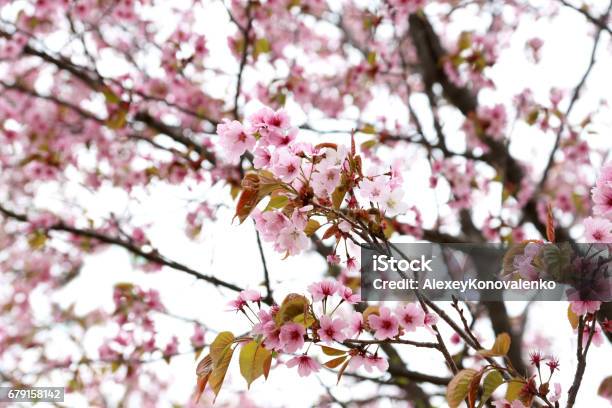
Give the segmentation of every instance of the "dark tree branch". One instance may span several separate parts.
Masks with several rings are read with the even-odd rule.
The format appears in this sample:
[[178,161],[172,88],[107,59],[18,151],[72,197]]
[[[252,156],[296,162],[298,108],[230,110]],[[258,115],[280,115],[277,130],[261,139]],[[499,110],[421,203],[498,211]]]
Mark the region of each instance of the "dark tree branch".
[[[112,237],[91,229],[80,229],[66,224],[60,221],[47,228],[46,231],[51,231],[66,232],[77,236],[84,237],[96,240],[102,243],[113,245],[120,247],[151,262],[166,266],[176,270],[184,272],[198,279],[212,284],[215,286],[226,288],[238,292],[244,289],[243,288],[219,279],[213,276],[204,274],[178,262],[168,259],[155,250],[147,251],[128,240],[116,237]],[[31,222],[25,215],[14,212],[0,205],[0,213],[11,219],[25,223]]]

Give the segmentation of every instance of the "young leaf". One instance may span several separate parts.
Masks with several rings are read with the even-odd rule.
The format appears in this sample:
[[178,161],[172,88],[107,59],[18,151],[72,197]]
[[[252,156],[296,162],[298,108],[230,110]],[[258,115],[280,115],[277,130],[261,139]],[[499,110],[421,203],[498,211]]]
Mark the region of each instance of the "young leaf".
[[307,223],[304,229],[304,233],[308,236],[310,236],[314,234],[320,227],[321,226],[319,222],[315,220],[311,219],[307,222]]
[[194,397],[194,401],[196,405],[199,401],[204,391],[209,379],[210,375],[210,373],[209,373],[204,376],[198,377],[197,384],[197,388]]
[[579,316],[574,313],[572,309],[570,304],[568,307],[567,312],[568,320],[571,326],[574,330],[577,329],[579,322]]
[[497,337],[493,346],[491,350],[479,350],[477,353],[485,357],[504,356],[508,353],[511,341],[510,336],[506,333],[500,333]]
[[604,398],[608,398],[609,399],[612,395],[612,376],[608,376],[603,380],[598,388],[597,394],[602,397]]
[[483,392],[480,403],[478,407],[481,408],[486,403],[493,393],[503,382],[503,377],[498,370],[493,370],[486,375],[483,382]]
[[463,369],[456,374],[450,382],[447,387],[446,395],[448,404],[450,408],[457,408],[466,397],[468,393],[468,388],[472,380],[478,373],[478,371],[473,369]]
[[209,379],[210,386],[214,393],[215,397],[214,402],[219,393],[221,388],[230,363],[233,355],[234,350],[229,344],[226,348],[224,352],[221,356],[215,363]]
[[277,196],[272,197],[268,203],[264,211],[267,211],[273,209],[278,209],[282,208],[288,203],[289,199],[285,196],[281,195],[277,195]]
[[286,297],[283,301],[275,318],[276,323],[280,326],[283,322],[292,321],[297,316],[304,313],[308,311],[309,301],[305,296],[293,293],[286,296]]
[[511,402],[517,399],[525,383],[524,379],[518,378],[513,378],[507,382],[507,387],[505,399],[510,402]]
[[266,358],[264,362],[263,369],[263,374],[265,379],[267,380],[268,378],[271,367],[272,359],[273,354],[271,352]]
[[348,365],[350,361],[350,359],[345,362],[344,363],[341,367],[338,373],[337,378],[337,384],[339,383],[342,376]]
[[469,384],[468,389],[468,408],[475,408],[476,401],[479,388],[480,381],[484,372],[485,371],[481,370],[473,377]]
[[293,322],[303,325],[306,328],[310,327],[315,321],[314,317],[309,313],[301,313],[293,318]]
[[196,374],[198,377],[205,376],[211,372],[213,367],[213,363],[212,359],[210,355],[206,355],[198,364],[196,370]]
[[324,365],[329,368],[333,368],[332,369],[337,367],[345,361],[348,357],[349,356],[343,355],[345,356],[338,357],[329,361],[327,361]]
[[326,346],[321,346],[321,348],[324,354],[331,356],[337,356],[346,354],[346,351],[333,348]]
[[251,383],[259,377],[264,374],[264,369],[266,361],[271,355],[271,352],[263,347],[261,343],[253,340],[242,347],[239,357],[240,372],[247,382],[247,387],[250,388]]
[[211,344],[210,349],[210,355],[212,359],[213,366],[217,366],[219,361],[223,357],[227,350],[234,340],[234,335],[230,332],[226,331],[224,332],[220,332],[215,339]]

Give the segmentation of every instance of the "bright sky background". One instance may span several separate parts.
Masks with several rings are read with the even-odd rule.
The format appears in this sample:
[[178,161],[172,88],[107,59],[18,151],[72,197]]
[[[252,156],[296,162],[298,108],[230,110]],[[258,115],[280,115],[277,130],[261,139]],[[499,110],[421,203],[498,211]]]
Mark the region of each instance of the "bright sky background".
[[[227,188],[221,186],[210,188],[196,186],[190,191],[183,187],[156,186],[139,194],[142,200],[128,203],[126,193],[111,189],[93,195],[76,186],[67,192],[93,215],[105,216],[111,212],[137,214],[136,223],[151,223],[150,237],[154,245],[165,255],[201,271],[244,286],[255,287],[262,279],[262,268],[255,240],[255,230],[250,220],[239,226],[231,223],[233,211]],[[579,81],[587,66],[592,43],[589,33],[593,28],[575,11],[562,9],[560,15],[551,21],[524,21],[515,34],[515,43],[504,52],[491,74],[497,85],[497,91],[482,93],[484,102],[506,101],[525,87],[531,87],[538,99],[547,100],[550,85],[570,89]],[[224,312],[229,293],[223,293],[180,272],[168,270],[152,274],[132,271],[130,255],[121,250],[113,248],[88,258],[80,277],[58,296],[66,304],[76,301],[79,310],[84,312],[100,305],[112,310],[112,289],[115,282],[128,281],[159,290],[165,305],[175,314],[200,320],[213,328],[241,333],[248,329],[247,322],[230,312]],[[266,384],[260,379],[253,384],[249,396],[266,407],[308,407],[316,402],[321,381],[331,386],[335,383],[335,374],[322,373],[319,377],[299,378],[296,371],[282,367],[273,370]],[[566,318],[566,306],[550,302],[533,305],[527,330],[534,329],[554,343],[552,348],[561,360],[561,381],[565,394],[571,383],[575,366],[575,340]],[[266,244],[265,248],[277,300],[290,292],[303,291],[307,284],[323,276],[326,267],[322,258],[314,253],[284,260]],[[220,2],[206,3],[206,11],[197,10],[198,25],[206,36],[216,65],[228,70],[236,65],[226,50],[226,33],[233,30]],[[610,345],[606,342],[604,346],[590,349],[587,370],[576,406],[593,408],[609,406],[603,399],[595,396],[600,380],[610,373]],[[193,242],[184,237],[185,202],[192,197],[211,197],[228,205],[217,213],[218,222],[205,224],[200,240]],[[612,93],[612,82],[609,78],[612,59],[607,38],[598,55],[598,62],[588,83],[589,99],[585,98],[576,107],[573,118],[579,118],[596,104],[599,98],[608,98]],[[514,155],[530,160],[537,169],[543,169],[553,138],[519,124],[513,131],[511,148]],[[174,380],[167,403],[184,401],[195,385],[195,364],[193,354],[172,359],[169,370]],[[445,371],[440,356],[407,348],[405,355],[411,369],[442,375]],[[413,168],[407,181],[413,202],[433,203],[434,195],[428,188],[426,169]],[[158,326],[163,338],[175,335],[186,340],[192,333],[190,325],[168,318],[160,318]],[[524,40],[536,36],[543,38],[542,62],[537,67],[526,61],[523,49]],[[376,388],[369,386],[350,387],[351,381],[346,377],[338,388],[333,388],[334,395],[341,400],[353,397],[366,396]],[[246,388],[234,361],[219,399],[233,398],[233,391]],[[612,146],[610,135],[610,117],[599,121],[596,147],[609,150]],[[52,185],[37,200],[40,207],[59,209],[64,205]],[[391,104],[383,93],[379,93],[380,102],[367,113],[372,118],[389,111]],[[220,81],[210,85],[218,95],[228,95],[234,77],[227,77],[228,82]],[[496,211],[497,199],[490,197],[476,208],[476,212]],[[87,344],[94,356],[99,344],[99,336],[93,333]],[[447,129],[459,129],[462,120],[457,116],[446,121]],[[290,105],[289,110],[296,124],[303,119],[303,114]],[[481,24],[466,14],[465,27]],[[516,303],[508,305],[514,313],[521,312],[523,305]],[[69,406],[81,406],[84,402],[68,398]],[[166,18],[167,14],[160,9],[153,14],[157,18]],[[401,109],[391,108],[399,118],[406,115]],[[100,69],[111,71],[118,68],[110,63]],[[490,330],[483,326],[481,333],[492,338]],[[419,335],[426,339],[430,336],[424,329]],[[247,76],[245,88],[254,82]],[[208,333],[206,341],[212,341],[214,334]],[[60,340],[53,345],[61,352]],[[189,344],[181,344],[181,350],[187,349]]]

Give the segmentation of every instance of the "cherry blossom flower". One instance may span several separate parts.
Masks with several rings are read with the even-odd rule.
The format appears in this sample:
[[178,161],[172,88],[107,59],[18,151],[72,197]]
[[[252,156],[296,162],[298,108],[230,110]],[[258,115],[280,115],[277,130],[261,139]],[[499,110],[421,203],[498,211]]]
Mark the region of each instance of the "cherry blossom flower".
[[521,401],[517,399],[515,400],[511,403],[504,399],[502,400],[498,400],[493,402],[493,405],[497,408],[527,408]]
[[217,126],[217,132],[220,137],[219,142],[220,146],[225,150],[226,156],[230,163],[238,163],[240,156],[254,147],[256,140],[251,134],[246,133],[241,123],[237,121],[227,121],[227,120]]
[[286,148],[279,149],[276,149],[272,155],[272,165],[274,173],[283,181],[287,182],[291,182],[300,174],[301,164],[301,159]]
[[334,342],[332,341],[342,342],[346,339],[346,335],[343,330],[348,326],[342,319],[338,318],[332,319],[328,316],[325,315],[320,317],[320,328],[318,331],[319,336],[322,341],[329,343]]
[[283,348],[285,352],[289,353],[293,353],[302,348],[304,344],[304,340],[305,330],[303,326],[299,324],[293,323],[286,323],[281,327],[280,332],[279,338]]
[[612,222],[602,218],[598,218],[588,217],[583,222],[585,228],[585,232],[584,236],[586,241],[590,243],[612,243]]
[[592,314],[599,310],[601,303],[600,301],[570,301],[571,306],[571,310],[577,315],[581,316],[587,314]]
[[548,398],[549,401],[554,403],[555,402],[559,401],[560,397],[561,397],[562,391],[561,384],[557,383],[554,383],[554,390]]
[[[594,346],[598,347],[602,345],[604,341],[604,339],[601,328],[599,326],[595,326],[593,333],[592,339],[591,341]],[[591,328],[587,325],[584,326],[582,340],[583,347],[585,348],[591,334]]]
[[383,306],[379,308],[379,315],[371,314],[368,318],[369,325],[375,332],[374,337],[379,340],[383,340],[389,338],[393,338],[399,334],[399,322],[397,318],[391,314],[389,308]]
[[347,331],[347,337],[352,338],[357,336],[362,333],[365,329],[362,313],[354,311],[350,315]]
[[309,375],[314,372],[319,372],[319,364],[315,360],[310,357],[306,355],[302,355],[293,358],[286,362],[287,367],[291,368],[297,365],[298,367],[298,373],[300,377],[305,377]]
[[337,281],[329,279],[331,280],[326,280],[309,285],[308,289],[312,296],[314,301],[319,301],[327,297],[335,295],[341,289],[341,285]]
[[[597,186],[592,189],[592,199],[594,204],[593,209],[593,213],[598,216],[603,217],[610,219],[612,218],[612,179],[608,179],[607,181],[603,182],[598,182]],[[612,168],[612,164],[607,166]]]
[[195,348],[200,348],[204,346],[205,342],[205,332],[203,328],[199,325],[194,326],[194,332],[192,336],[190,337],[190,341],[191,345]]
[[342,286],[339,290],[338,293],[342,299],[346,302],[350,304],[355,304],[359,302],[360,300],[360,295],[358,294],[353,293],[352,289],[346,286]]
[[403,306],[399,306],[396,310],[396,315],[399,321],[399,324],[407,331],[415,331],[416,328],[424,326],[424,321],[425,315],[423,311],[420,307],[413,303],[408,304]]
[[389,191],[384,192],[381,197],[379,202],[381,210],[388,216],[392,217],[396,215],[401,214],[407,211],[409,207],[403,200],[404,192],[401,188],[397,188]]

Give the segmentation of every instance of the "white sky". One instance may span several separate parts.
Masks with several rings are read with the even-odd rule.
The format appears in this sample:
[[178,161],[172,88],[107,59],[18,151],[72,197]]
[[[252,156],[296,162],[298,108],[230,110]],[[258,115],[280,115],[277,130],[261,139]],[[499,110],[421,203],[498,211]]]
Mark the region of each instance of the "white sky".
[[[262,279],[262,269],[251,220],[240,226],[231,225],[232,210],[227,188],[216,187],[212,190],[197,186],[193,190],[157,185],[139,194],[142,200],[128,204],[125,193],[108,189],[94,196],[74,186],[69,192],[93,215],[106,215],[112,212],[123,213],[127,208],[137,216],[136,223],[153,223],[149,235],[154,245],[165,255],[201,271],[244,286],[255,287]],[[506,101],[525,87],[532,87],[536,97],[546,101],[550,85],[572,89],[587,67],[592,39],[587,35],[592,29],[578,13],[564,8],[558,17],[550,21],[525,21],[516,32],[514,45],[504,52],[491,75],[498,86],[495,92],[487,91],[482,100],[486,102]],[[112,311],[112,287],[118,281],[128,281],[159,290],[165,305],[175,314],[202,320],[212,328],[242,333],[248,328],[245,319],[223,310],[232,293],[220,291],[179,272],[167,270],[152,275],[133,271],[130,257],[122,250],[113,248],[88,258],[80,277],[59,295],[65,304],[75,301],[79,310],[86,311],[101,304]],[[321,389],[317,377],[299,378],[296,371],[281,367],[274,370],[266,384],[260,378],[251,387],[250,396],[267,407],[308,407],[315,403]],[[540,332],[554,343],[552,349],[561,360],[561,381],[565,394],[570,385],[575,365],[575,338],[566,319],[566,306],[550,302],[533,306],[528,327]],[[281,299],[286,293],[305,290],[306,285],[322,276],[325,270],[323,259],[314,253],[284,260],[265,244],[276,299]],[[610,374],[610,345],[606,342],[604,346],[590,349],[587,370],[576,406],[593,408],[609,406],[603,399],[596,397],[596,390],[602,378]],[[217,64],[226,68],[236,66],[226,52],[227,17],[220,3],[207,4],[206,12],[197,12],[198,25],[208,37],[208,46],[218,58]],[[199,241],[193,243],[184,237],[185,198],[211,196],[217,201],[225,201],[229,207],[219,210],[217,223],[206,223]],[[612,93],[612,83],[609,79],[611,63],[609,41],[607,37],[600,48],[598,64],[592,72],[586,97],[576,106],[573,117],[579,119],[601,98],[608,98]],[[542,169],[553,140],[551,135],[544,136],[527,126],[518,125],[512,136],[512,151],[516,156],[527,159],[538,169]],[[184,401],[195,385],[195,363],[192,354],[173,359],[167,371],[175,379],[168,395],[168,403]],[[445,375],[441,357],[407,348],[405,355],[410,369]],[[536,67],[525,61],[523,49],[524,40],[538,35],[545,40],[541,63]],[[410,191],[420,193],[410,198],[419,203],[433,203],[433,195],[427,186],[427,175],[416,169],[416,177],[410,179]],[[174,335],[186,340],[191,334],[191,326],[171,319],[160,319],[158,326],[162,339]],[[233,391],[247,387],[234,362],[219,399],[233,398]],[[364,396],[375,389],[371,386],[350,387],[351,381],[346,378],[333,393],[340,399]],[[610,150],[610,118],[599,119],[596,147]],[[37,200],[40,207],[59,208],[63,206],[51,185]],[[371,108],[367,115],[373,118],[389,111],[389,104],[384,95],[379,95],[380,103]],[[476,212],[495,211],[496,200],[489,198],[476,208]],[[226,84],[219,80],[214,91],[221,95],[230,92],[231,76]],[[328,385],[335,385],[335,374],[322,373],[319,378]],[[94,334],[87,342],[94,356],[100,340]],[[462,122],[456,115],[454,120],[446,120],[448,129],[458,128]],[[521,312],[522,304],[510,304],[509,308],[515,313]],[[83,401],[68,399],[70,406],[83,406]],[[298,121],[301,115],[291,108],[292,116]],[[482,334],[491,337],[490,329],[483,327]],[[466,25],[477,23],[466,15]],[[160,371],[165,371],[166,363],[160,362]],[[423,330],[420,336],[426,338],[430,335]],[[247,76],[245,87],[252,83]],[[190,346],[184,341],[181,350]],[[212,341],[213,335],[208,333],[207,340]],[[168,15],[161,10],[157,16]],[[398,110],[398,118],[405,114]],[[101,69],[114,69],[110,65]]]

